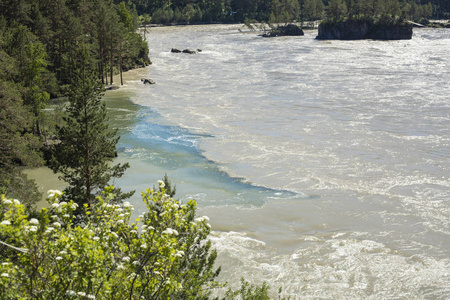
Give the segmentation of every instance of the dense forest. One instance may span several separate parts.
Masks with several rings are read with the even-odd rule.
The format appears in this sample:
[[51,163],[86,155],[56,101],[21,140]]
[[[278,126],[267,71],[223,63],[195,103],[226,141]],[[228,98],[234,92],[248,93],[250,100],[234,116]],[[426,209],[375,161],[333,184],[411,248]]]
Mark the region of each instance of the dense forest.
[[[94,80],[104,84],[112,84],[114,75],[125,70],[149,64],[148,45],[137,32],[138,24],[138,17],[133,5],[130,6],[123,2],[117,3],[107,0],[88,1],[84,0],[5,0],[0,2],[0,185],[0,191],[21,199],[28,203],[33,203],[40,198],[33,183],[17,170],[17,166],[36,166],[44,164],[43,153],[45,145],[51,143],[51,137],[57,134],[55,128],[49,128],[44,111],[51,98],[73,95],[75,85],[79,82],[80,68],[89,69]],[[104,87],[100,84],[99,89]]]
[[[277,23],[294,21],[301,22],[325,18],[325,13],[333,7],[335,1],[327,0],[191,0],[187,1],[173,0],[132,0],[138,13],[142,16],[143,21],[147,23],[212,23],[217,22],[230,23],[252,21],[262,21],[270,23]],[[438,19],[442,18],[446,19],[450,18],[450,1],[442,0],[343,0],[345,7],[353,8],[374,14],[381,10],[390,11],[410,20],[419,21],[423,19],[433,18]]]

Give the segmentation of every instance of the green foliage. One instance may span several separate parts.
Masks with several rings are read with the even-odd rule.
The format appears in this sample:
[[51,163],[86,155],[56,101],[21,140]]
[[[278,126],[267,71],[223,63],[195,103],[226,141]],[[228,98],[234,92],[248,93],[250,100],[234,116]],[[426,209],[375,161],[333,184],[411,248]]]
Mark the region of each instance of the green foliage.
[[0,183],[0,192],[4,194],[9,196],[7,197],[21,199],[28,212],[33,212],[36,208],[36,203],[40,201],[42,197],[42,195],[39,191],[38,187],[34,181],[29,179],[26,175],[15,169],[12,169],[8,174],[0,173],[1,178]]
[[135,28],[133,21],[133,16],[127,8],[125,2],[121,2],[118,6],[117,11],[120,21],[130,33],[136,30],[138,28]]
[[342,20],[346,17],[347,13],[347,6],[345,0],[331,0],[328,5],[326,11],[327,18],[336,21]]
[[[74,223],[77,204],[72,201],[65,201],[61,192],[50,189],[48,199],[49,207],[42,210],[32,217],[27,214],[24,205],[17,200],[8,199],[2,195],[0,202],[0,273],[0,294],[3,299],[203,299],[209,299],[213,290],[224,286],[215,281],[221,269],[213,267],[217,252],[211,249],[211,243],[207,239],[210,229],[207,217],[196,217],[196,203],[193,199],[184,205],[166,194],[164,184],[160,182],[159,191],[148,190],[141,194],[148,211],[139,217],[134,223],[129,223],[134,208],[127,201],[119,205],[114,203],[117,191],[112,187],[107,187],[92,206],[86,208],[86,219],[82,227]],[[268,287],[265,283],[260,287],[253,286],[243,280],[241,289],[234,291],[229,290],[224,299],[268,299]]]
[[165,174],[163,178],[159,183],[160,183],[160,190],[162,193],[162,187],[163,187],[166,194],[170,196],[168,197],[174,197],[174,196],[176,193],[176,188],[175,184],[172,189],[172,183],[170,182],[167,174]]
[[[141,1],[133,1],[136,5],[138,12],[143,15],[142,22],[149,23],[183,23],[187,24],[198,23],[218,23],[245,22],[245,20],[254,20],[272,23],[299,20],[300,9],[303,0],[219,0],[167,1],[159,1],[145,4]],[[320,2],[323,7],[322,0],[315,0]]]
[[[41,151],[48,142],[48,137],[55,134],[50,131],[52,126],[43,126],[45,118],[43,111],[51,97],[64,96],[71,92],[77,76],[78,55],[84,46],[91,54],[93,59],[89,61],[89,68],[96,71],[95,77],[101,77],[104,83],[112,82],[113,73],[119,69],[120,71],[149,64],[148,47],[137,32],[137,15],[134,5],[121,3],[117,7],[109,0],[84,1],[78,0],[71,1],[63,0],[6,0],[0,2],[0,182],[0,187],[12,196],[21,195],[30,201],[37,198],[33,184],[16,169],[17,165],[36,166],[43,164]],[[117,167],[106,176],[118,177],[124,171]],[[108,146],[108,155],[113,156]]]
[[311,21],[323,19],[322,18],[324,10],[324,5],[322,1],[323,0],[304,0],[303,3],[301,11],[302,15],[302,20],[307,20]]
[[25,90],[24,86],[15,82],[20,73],[17,67],[17,57],[11,55],[7,51],[10,47],[10,41],[11,31],[5,29],[5,24],[0,22],[0,142],[0,190],[12,197],[21,197],[30,209],[40,199],[40,195],[34,183],[26,178],[15,166],[18,165],[38,166],[43,162],[39,152],[37,151],[40,145],[38,138],[31,133],[34,123],[33,115],[28,107],[24,106],[22,96]]
[[214,279],[220,271],[213,268],[216,252],[210,249],[211,245],[206,239],[210,229],[206,217],[195,218],[196,203],[192,200],[184,205],[162,193],[148,190],[142,195],[149,211],[129,225],[133,208],[127,201],[121,205],[113,204],[116,192],[113,187],[108,187],[97,199],[96,204],[86,209],[87,219],[83,227],[76,226],[73,221],[77,205],[72,201],[64,202],[59,191],[49,191],[49,209],[43,208],[35,218],[29,219],[21,203],[2,197],[0,215],[0,233],[1,241],[21,251],[3,253],[3,263],[0,267],[0,294],[9,299],[16,299],[20,297],[46,299],[66,299],[72,296],[85,296],[89,299],[128,299],[205,299],[210,293],[209,289],[219,285]]
[[386,0],[331,0],[326,8],[327,12],[327,18],[324,22],[324,25],[347,20],[347,19],[359,21],[368,21],[374,24],[382,25],[401,24],[405,18],[406,19],[416,21],[422,21],[433,16],[433,5],[429,2],[421,5],[414,1]]
[[268,295],[269,286],[265,283],[261,286],[256,286],[252,285],[243,278],[241,278],[241,288],[235,291],[231,290],[228,290],[224,299],[225,300],[230,299],[234,299],[238,298],[244,300],[270,300],[270,297]]
[[[55,173],[60,172],[60,178],[69,184],[65,191],[65,197],[73,200],[80,205],[79,213],[84,204],[92,205],[97,194],[106,186],[111,179],[121,177],[128,166],[128,164],[110,166],[115,154],[116,145],[118,141],[117,130],[110,129],[107,122],[106,107],[101,98],[104,89],[101,83],[96,79],[95,72],[90,69],[89,53],[86,48],[84,51],[80,51],[78,57],[79,65],[74,74],[74,83],[69,98],[69,104],[63,126],[59,128],[58,137],[61,142],[54,146],[51,166]],[[119,196],[118,201],[132,194],[128,194]]]
[[[332,0],[203,0],[182,1],[172,0],[149,1],[133,0],[138,12],[143,16],[142,21],[146,23],[192,23],[196,22],[209,23],[221,22],[226,23],[236,22],[244,23],[245,19],[269,22],[269,23],[284,22],[296,20],[307,21],[322,19],[325,5],[329,5]],[[362,16],[368,16],[376,17],[380,15],[391,16],[398,16],[403,12],[403,17],[413,20],[418,20],[422,18],[447,18],[450,14],[450,1],[446,0],[345,0],[349,17],[358,19]],[[341,17],[347,18],[347,15]]]

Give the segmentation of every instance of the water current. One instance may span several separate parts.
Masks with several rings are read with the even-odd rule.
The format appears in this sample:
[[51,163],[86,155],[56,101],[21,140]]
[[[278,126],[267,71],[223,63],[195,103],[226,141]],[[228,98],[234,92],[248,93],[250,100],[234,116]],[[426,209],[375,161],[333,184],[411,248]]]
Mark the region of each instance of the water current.
[[[239,25],[209,25],[201,26],[152,28],[147,35],[153,65],[148,68],[127,72],[124,87],[106,94],[112,124],[120,129],[119,160],[131,162],[126,176],[116,183],[126,190],[133,189],[138,191],[132,200],[140,213],[144,208],[138,193],[153,185],[167,173],[177,188],[176,198],[183,200],[194,198],[199,202],[199,214],[210,216],[213,231],[211,238],[219,254],[218,263],[222,265],[221,279],[236,287],[242,275],[254,283],[266,281],[274,288],[283,287],[283,295],[298,299],[450,299],[450,29],[415,29],[413,39],[400,41],[316,41],[317,31],[307,31],[303,37],[260,38],[255,32],[241,33]],[[204,50],[196,54],[169,53],[171,48]],[[142,85],[140,78],[155,79],[156,85]]]

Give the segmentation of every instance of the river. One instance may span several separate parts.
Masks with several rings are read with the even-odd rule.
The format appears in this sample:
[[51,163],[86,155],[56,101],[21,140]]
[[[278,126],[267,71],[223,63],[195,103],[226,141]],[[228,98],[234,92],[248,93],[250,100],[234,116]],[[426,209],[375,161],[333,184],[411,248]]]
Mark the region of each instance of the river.
[[[126,73],[124,87],[105,93],[112,124],[120,129],[119,160],[132,164],[126,175],[115,183],[126,190],[138,190],[132,200],[138,214],[145,210],[138,193],[152,186],[167,173],[177,188],[176,197],[184,201],[193,197],[199,202],[199,214],[210,216],[213,231],[211,235],[222,269],[221,279],[236,287],[242,275],[255,284],[266,281],[274,288],[283,287],[283,295],[298,299],[450,299],[450,52],[450,29],[414,29],[413,40],[391,41],[318,41],[314,39],[318,31],[307,31],[303,37],[260,38],[256,33],[242,33],[240,24],[152,28],[147,35],[153,66]],[[195,55],[170,53],[171,48],[203,50]],[[140,78],[152,78],[156,85],[142,85]]]

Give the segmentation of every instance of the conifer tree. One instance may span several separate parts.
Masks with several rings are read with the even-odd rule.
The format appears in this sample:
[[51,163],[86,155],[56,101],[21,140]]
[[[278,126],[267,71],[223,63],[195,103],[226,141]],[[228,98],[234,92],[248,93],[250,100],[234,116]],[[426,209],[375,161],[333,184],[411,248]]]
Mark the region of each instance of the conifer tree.
[[[82,213],[83,204],[92,205],[96,196],[107,186],[111,179],[121,177],[125,170],[129,167],[128,163],[124,164],[110,165],[115,155],[116,145],[119,139],[117,130],[109,128],[105,103],[101,99],[104,89],[97,77],[98,72],[90,67],[96,65],[91,60],[88,49],[84,46],[79,52],[72,90],[69,96],[69,105],[67,109],[68,116],[64,118],[65,123],[62,127],[58,128],[60,143],[55,146],[52,161],[52,170],[61,174],[60,178],[69,184],[65,191],[65,198],[73,200],[80,205],[78,213]],[[117,201],[129,197],[132,193],[126,194],[120,193]]]

